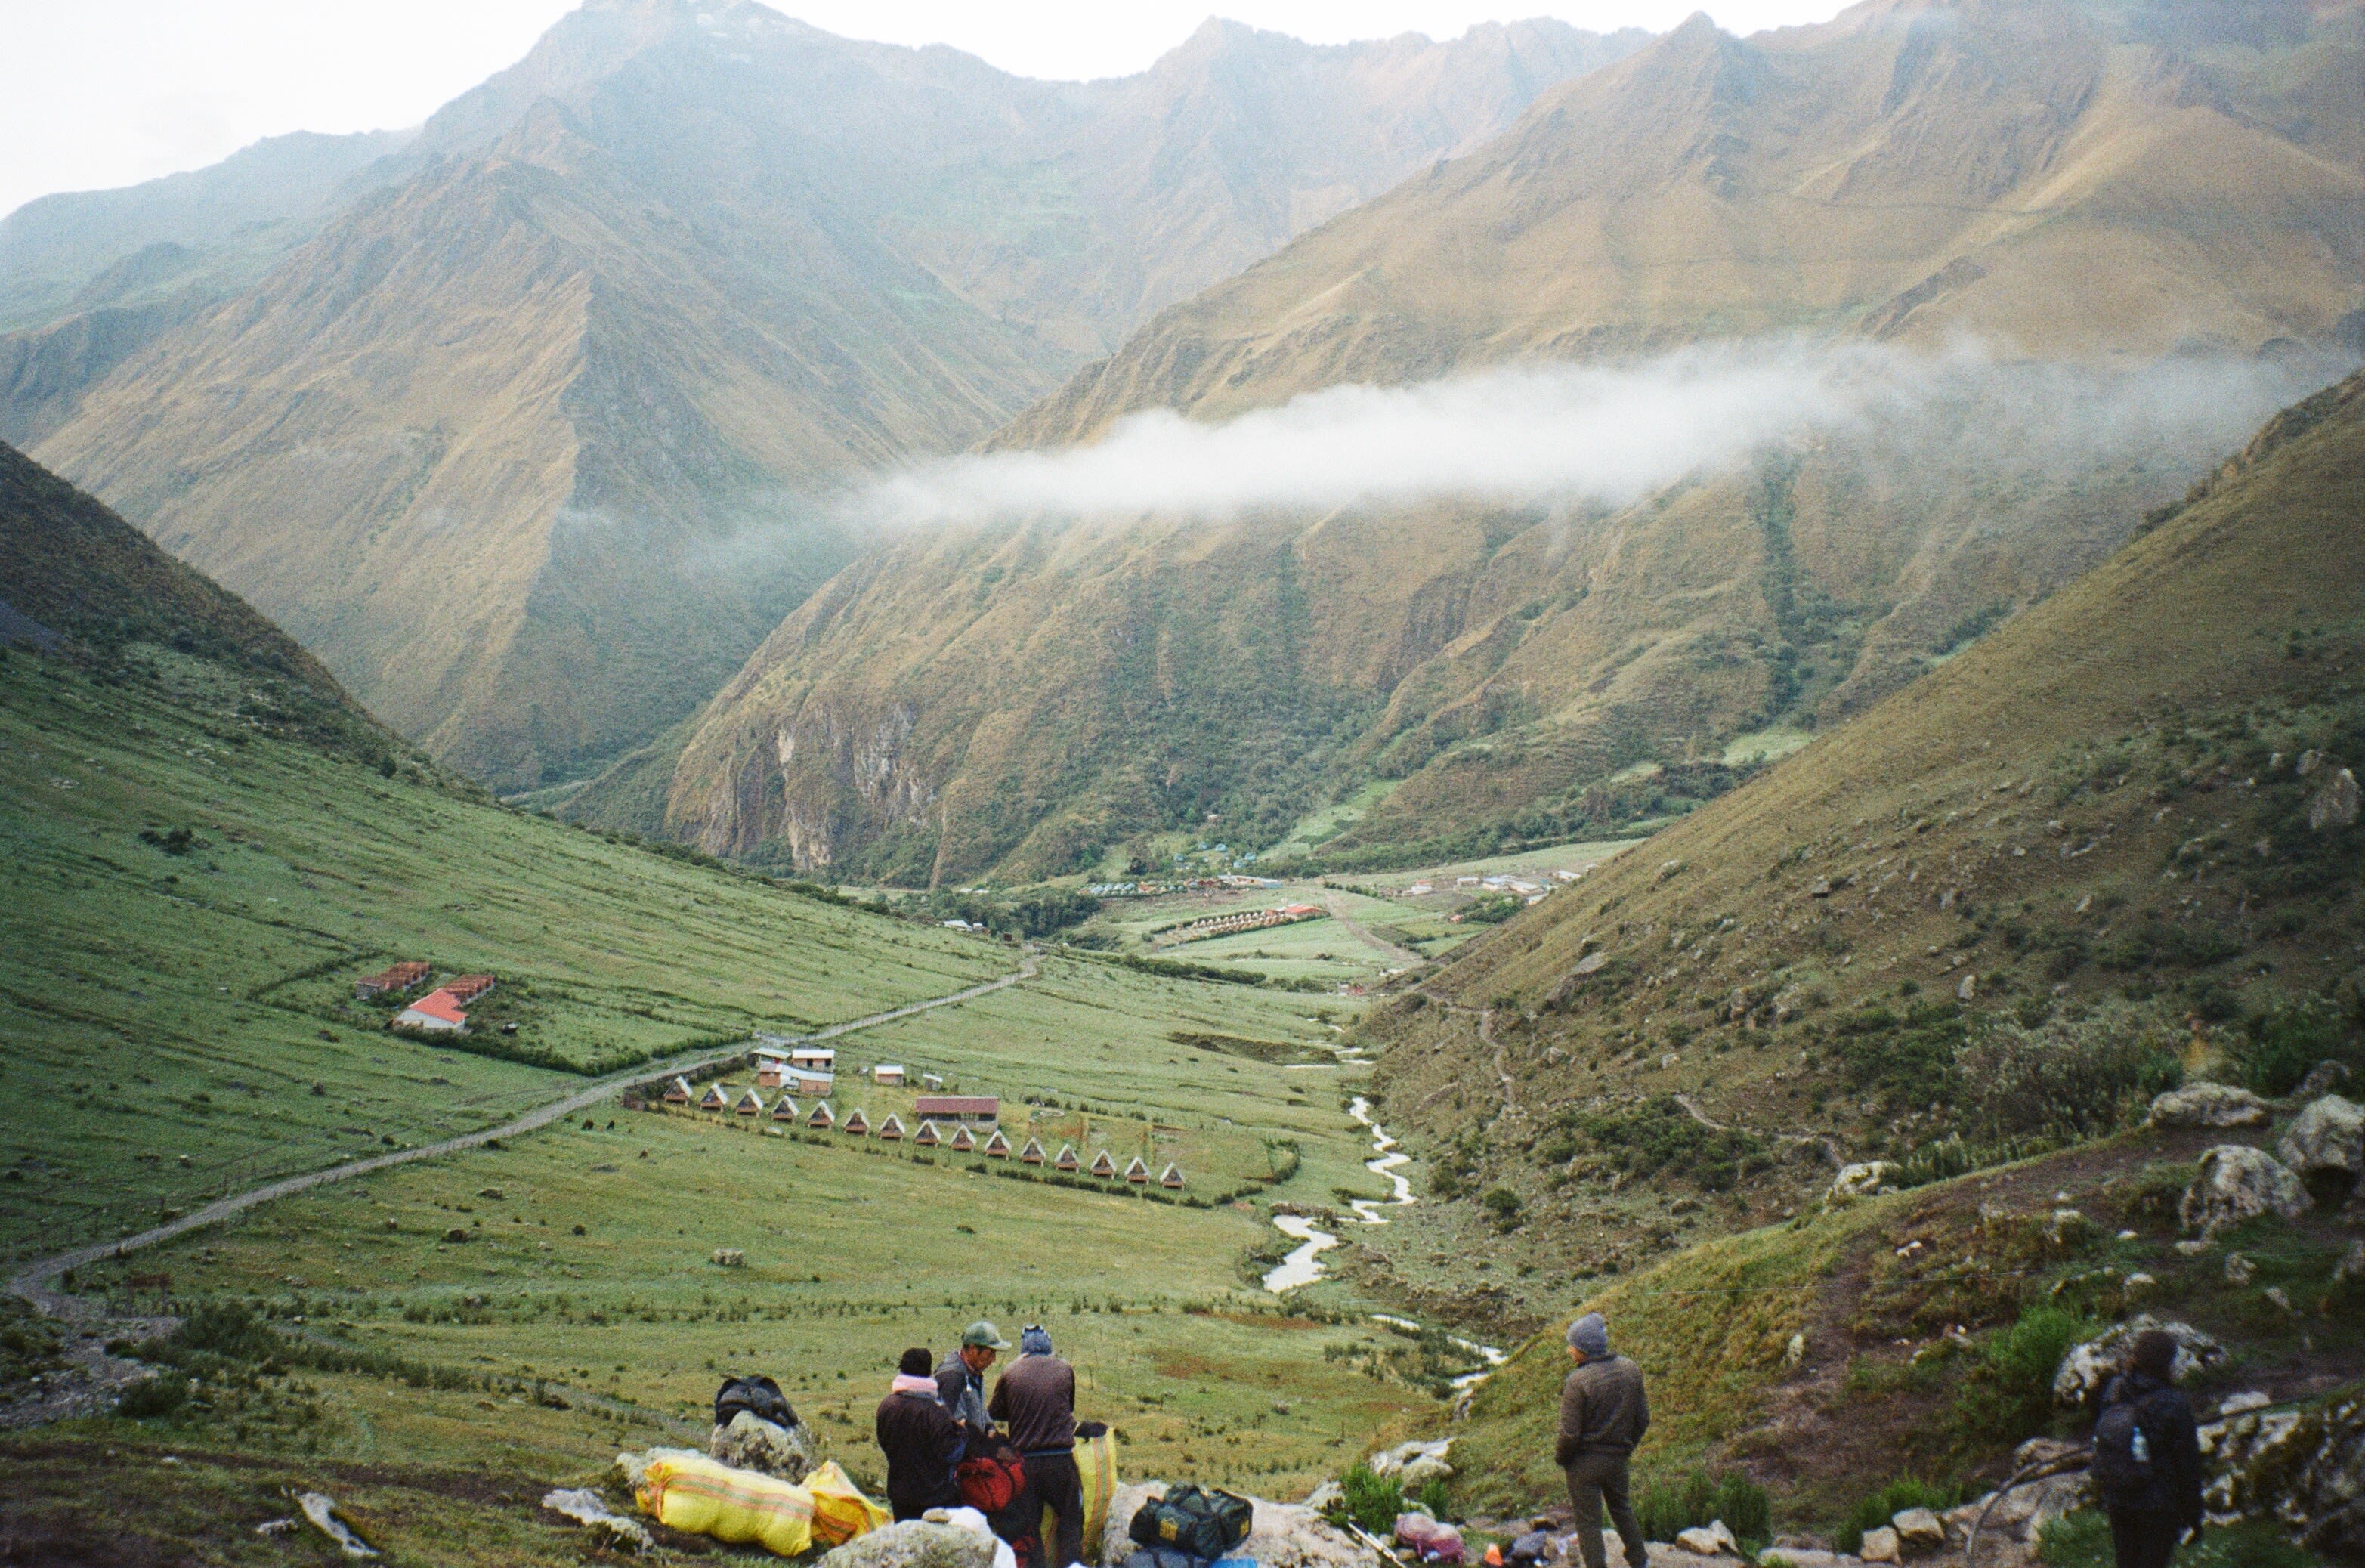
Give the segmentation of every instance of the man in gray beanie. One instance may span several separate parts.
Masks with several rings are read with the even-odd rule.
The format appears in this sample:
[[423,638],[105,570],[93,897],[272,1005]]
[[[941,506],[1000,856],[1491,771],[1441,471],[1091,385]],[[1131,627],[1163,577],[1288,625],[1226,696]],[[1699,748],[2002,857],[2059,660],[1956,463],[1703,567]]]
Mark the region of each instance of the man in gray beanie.
[[1634,1362],[1609,1350],[1606,1322],[1598,1313],[1588,1313],[1571,1325],[1566,1337],[1575,1367],[1564,1381],[1554,1461],[1566,1473],[1574,1511],[1577,1544],[1585,1568],[1606,1568],[1602,1518],[1605,1502],[1631,1568],[1648,1568],[1647,1546],[1631,1503],[1629,1470],[1630,1454],[1649,1428],[1649,1415],[1642,1374]]

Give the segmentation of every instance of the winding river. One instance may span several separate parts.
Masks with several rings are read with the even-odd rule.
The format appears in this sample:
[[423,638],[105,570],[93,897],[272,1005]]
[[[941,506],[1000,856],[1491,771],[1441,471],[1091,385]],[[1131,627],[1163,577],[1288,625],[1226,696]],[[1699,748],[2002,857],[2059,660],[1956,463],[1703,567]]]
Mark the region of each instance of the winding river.
[[[1397,1140],[1370,1118],[1368,1100],[1359,1095],[1350,1103],[1350,1115],[1372,1133],[1373,1158],[1364,1162],[1365,1169],[1391,1182],[1393,1194],[1385,1199],[1357,1199],[1349,1203],[1360,1224],[1383,1226],[1390,1221],[1378,1212],[1381,1208],[1408,1206],[1417,1201],[1408,1180],[1399,1171],[1411,1159],[1397,1148]],[[1338,1236],[1318,1229],[1309,1218],[1297,1215],[1274,1215],[1273,1226],[1300,1244],[1261,1279],[1266,1291],[1280,1296],[1319,1280],[1325,1272],[1320,1255],[1340,1244]],[[1468,1391],[1508,1359],[1499,1348],[1450,1336],[1455,1346],[1477,1357],[1485,1366],[1453,1380],[1456,1391]],[[1386,1314],[1373,1314],[1373,1320],[1418,1333],[1422,1327],[1412,1320]]]

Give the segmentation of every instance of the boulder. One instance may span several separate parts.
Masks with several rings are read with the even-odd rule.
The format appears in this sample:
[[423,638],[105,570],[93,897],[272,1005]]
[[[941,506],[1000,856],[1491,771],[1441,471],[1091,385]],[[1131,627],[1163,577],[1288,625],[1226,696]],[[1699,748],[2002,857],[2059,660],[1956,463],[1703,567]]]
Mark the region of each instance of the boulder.
[[804,1425],[784,1428],[741,1409],[727,1426],[714,1427],[709,1439],[709,1457],[734,1468],[751,1470],[801,1484],[818,1462]]
[[1938,1515],[1930,1509],[1918,1507],[1900,1511],[1894,1515],[1890,1522],[1897,1534],[1901,1552],[1909,1558],[1931,1554],[1942,1550],[1946,1545],[1947,1529]]
[[2117,1372],[2127,1344],[2138,1334],[2156,1327],[2167,1331],[2179,1344],[2172,1373],[2178,1381],[2222,1363],[2226,1354],[2223,1346],[2204,1333],[2182,1322],[2159,1320],[2147,1314],[2142,1314],[2115,1326],[2096,1338],[2072,1348],[2062,1359],[2053,1383],[2057,1399],[2067,1405],[2082,1406],[2090,1402]]
[[2224,1084],[2201,1082],[2158,1095],[2152,1103],[2147,1124],[2156,1128],[2202,1126],[2206,1127],[2252,1126],[2265,1123],[2270,1113],[2264,1102],[2251,1091]]
[[2326,1060],[2318,1063],[2307,1075],[2293,1092],[2293,1099],[2303,1103],[2335,1091],[2351,1079],[2351,1070],[2346,1063],[2333,1060]]
[[2326,1093],[2308,1103],[2278,1141],[2276,1154],[2282,1163],[2304,1177],[2321,1171],[2336,1171],[2352,1178],[2365,1172],[2365,1109],[2337,1094]]
[[1686,1551],[1703,1557],[1740,1555],[1740,1544],[1728,1526],[1721,1518],[1705,1527],[1693,1527],[1676,1533],[1675,1544]]
[[1904,1561],[1898,1531],[1892,1527],[1883,1526],[1865,1532],[1858,1551],[1859,1557],[1866,1562],[1895,1563]]
[[1874,1195],[1893,1184],[1894,1180],[1901,1171],[1901,1167],[1892,1161],[1876,1160],[1847,1165],[1839,1171],[1828,1193],[1832,1200],[1842,1201]]
[[2216,1145],[2201,1158],[2199,1173],[2183,1196],[2180,1212],[2183,1226],[2205,1238],[2268,1212],[2293,1219],[2311,1207],[2311,1199],[2298,1175],[2263,1151],[2242,1145]]
[[1425,1455],[1407,1462],[1402,1468],[1400,1473],[1402,1484],[1407,1493],[1418,1491],[1432,1480],[1446,1480],[1454,1473],[1453,1467],[1442,1458]]
[[835,1549],[824,1559],[829,1568],[993,1568],[997,1552],[992,1535],[948,1523],[909,1520],[874,1529]]
[[2337,770],[2308,802],[2307,814],[2310,829],[2322,832],[2350,826],[2357,822],[2365,796],[2351,770],[2345,767]]
[[1373,1474],[1384,1476],[1400,1473],[1410,1464],[1422,1460],[1445,1461],[1452,1440],[1449,1439],[1409,1441],[1373,1455],[1367,1462]]
[[2224,1261],[2224,1276],[2226,1283],[2236,1288],[2248,1286],[2256,1276],[2256,1265],[2241,1253],[2229,1253]]

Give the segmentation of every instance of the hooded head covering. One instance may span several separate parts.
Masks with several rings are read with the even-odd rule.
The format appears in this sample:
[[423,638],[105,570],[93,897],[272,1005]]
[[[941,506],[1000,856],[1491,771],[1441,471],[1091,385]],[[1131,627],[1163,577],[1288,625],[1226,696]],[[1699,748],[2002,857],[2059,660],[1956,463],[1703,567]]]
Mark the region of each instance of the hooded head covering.
[[1590,1359],[1603,1358],[1610,1353],[1606,1321],[1599,1313],[1589,1313],[1575,1320],[1570,1327],[1566,1336],[1568,1344]]
[[2136,1334],[2126,1350],[2125,1364],[2127,1370],[2161,1383],[2173,1383],[2179,1346],[2174,1337],[2165,1330],[2154,1328]]
[[1047,1330],[1039,1326],[1028,1326],[1023,1329],[1018,1349],[1023,1355],[1049,1355],[1053,1353],[1052,1344]]

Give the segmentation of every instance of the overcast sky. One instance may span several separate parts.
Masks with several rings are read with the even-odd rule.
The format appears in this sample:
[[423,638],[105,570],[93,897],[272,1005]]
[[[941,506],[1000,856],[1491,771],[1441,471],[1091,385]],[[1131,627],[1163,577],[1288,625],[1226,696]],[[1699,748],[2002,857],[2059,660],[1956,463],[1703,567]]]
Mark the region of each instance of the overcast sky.
[[[260,137],[300,129],[331,132],[406,127],[521,55],[574,0],[0,0],[0,214],[46,192],[111,187],[212,162]],[[1599,30],[1632,24],[1662,31],[1700,7],[1736,33],[1831,17],[1839,0],[778,0],[775,7],[839,34],[904,43],[949,42],[1014,73],[1079,79],[1135,73],[1179,41],[1211,12],[1318,42],[1413,32],[1451,38],[1479,21],[1549,14]]]

